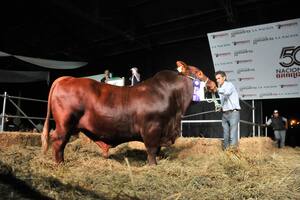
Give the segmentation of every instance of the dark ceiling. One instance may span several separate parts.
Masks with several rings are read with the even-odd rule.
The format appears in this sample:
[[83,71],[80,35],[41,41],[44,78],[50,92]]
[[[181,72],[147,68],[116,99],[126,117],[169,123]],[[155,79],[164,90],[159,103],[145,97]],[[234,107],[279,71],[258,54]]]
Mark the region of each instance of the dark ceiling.
[[172,45],[201,38],[206,38],[207,33],[251,25],[267,23],[296,18],[300,16],[299,8],[294,1],[286,0],[217,0],[204,1],[196,0],[189,1],[159,0],[116,0],[102,1],[93,0],[87,1],[75,0],[19,1],[13,0],[1,5],[0,12],[1,25],[0,50],[8,53],[27,56],[65,60],[95,61],[128,53],[132,53],[144,50],[150,50],[165,45]]

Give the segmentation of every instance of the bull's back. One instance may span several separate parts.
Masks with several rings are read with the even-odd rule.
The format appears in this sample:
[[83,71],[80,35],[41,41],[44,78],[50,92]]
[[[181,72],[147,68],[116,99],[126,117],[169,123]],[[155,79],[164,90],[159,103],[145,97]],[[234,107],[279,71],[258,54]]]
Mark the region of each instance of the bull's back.
[[[115,137],[122,132],[130,131],[128,109],[125,109],[128,95],[127,96],[128,87],[120,87],[102,83],[92,80],[93,79],[68,77],[59,81],[53,93],[51,101],[52,101],[52,108],[53,116],[56,122],[57,123],[72,124],[76,128],[90,132],[103,137]],[[70,122],[66,121],[70,118]]]

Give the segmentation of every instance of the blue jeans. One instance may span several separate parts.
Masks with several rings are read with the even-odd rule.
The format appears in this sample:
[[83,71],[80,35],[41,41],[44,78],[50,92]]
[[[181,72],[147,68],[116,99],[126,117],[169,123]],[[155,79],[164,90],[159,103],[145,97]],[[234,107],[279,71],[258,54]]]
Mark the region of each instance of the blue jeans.
[[278,147],[280,148],[284,147],[285,144],[286,130],[274,130],[274,132],[275,138],[278,143]]
[[229,112],[224,112],[222,116],[222,125],[224,133],[224,137],[223,146],[224,149],[228,148],[230,146],[237,146],[239,138],[238,137],[238,127],[240,119],[240,112],[238,111],[227,111]]

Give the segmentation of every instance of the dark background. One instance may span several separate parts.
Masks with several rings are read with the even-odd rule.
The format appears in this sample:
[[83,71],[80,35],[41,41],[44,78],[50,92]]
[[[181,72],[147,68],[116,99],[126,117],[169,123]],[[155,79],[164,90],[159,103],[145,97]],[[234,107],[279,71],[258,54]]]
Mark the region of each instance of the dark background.
[[[12,54],[50,59],[70,61],[85,61],[90,63],[82,68],[71,70],[56,70],[39,67],[18,60],[12,57],[0,57],[0,69],[13,70],[41,70],[50,71],[50,84],[43,82],[15,84],[0,83],[0,91],[2,95],[5,90],[11,95],[42,99],[46,100],[51,83],[56,78],[63,75],[84,76],[102,73],[105,69],[109,69],[115,76],[130,77],[130,67],[138,67],[143,79],[147,79],[162,69],[175,69],[175,60],[182,60],[203,70],[214,81],[214,70],[207,37],[207,33],[236,28],[299,18],[300,14],[296,1],[286,0],[212,0],[208,1],[138,0],[118,1],[120,0],[100,1],[94,0],[88,1],[72,0],[20,1],[13,0],[2,4],[0,10],[1,29],[0,36],[0,51]],[[299,104],[299,98],[293,99],[275,99],[255,101],[258,107],[262,107],[262,112],[257,111],[256,118],[259,122],[264,121],[265,116],[270,117],[274,109],[278,109],[283,116],[300,119]],[[204,136],[208,131],[212,137],[219,137],[222,131],[218,125],[196,125],[195,134]],[[32,116],[45,116],[46,105],[34,105],[22,100],[21,107]],[[205,103],[193,103],[187,114],[212,110],[211,104]],[[220,119],[219,114],[211,114],[195,118],[199,119]],[[245,109],[242,118],[251,119],[250,110]],[[251,127],[249,131],[244,131],[245,136],[250,135]],[[292,129],[288,132],[294,131],[299,129]]]

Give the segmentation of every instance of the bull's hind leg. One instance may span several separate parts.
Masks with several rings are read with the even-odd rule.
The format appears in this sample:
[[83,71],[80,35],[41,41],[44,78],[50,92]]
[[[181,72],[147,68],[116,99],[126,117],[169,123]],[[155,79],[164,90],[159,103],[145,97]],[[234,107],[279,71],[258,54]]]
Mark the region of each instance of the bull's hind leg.
[[56,127],[55,131],[51,134],[52,144],[53,151],[56,163],[60,163],[64,161],[64,151],[65,147],[71,136],[74,132],[74,127],[72,122],[75,122],[75,120],[70,117],[68,117],[65,115],[60,115],[60,120],[55,121],[61,123],[56,123]]
[[70,135],[65,132],[60,131],[60,129],[56,129],[52,134],[51,136],[53,152],[55,160],[56,163],[60,163],[64,161],[64,150],[67,143],[69,141]]
[[94,142],[101,148],[102,152],[104,158],[108,158],[109,156],[109,150],[111,146],[99,140]]

